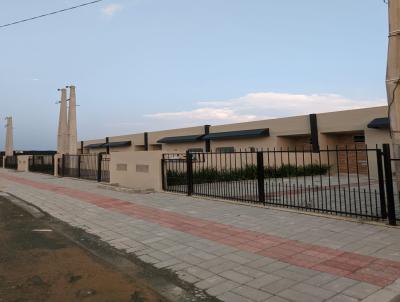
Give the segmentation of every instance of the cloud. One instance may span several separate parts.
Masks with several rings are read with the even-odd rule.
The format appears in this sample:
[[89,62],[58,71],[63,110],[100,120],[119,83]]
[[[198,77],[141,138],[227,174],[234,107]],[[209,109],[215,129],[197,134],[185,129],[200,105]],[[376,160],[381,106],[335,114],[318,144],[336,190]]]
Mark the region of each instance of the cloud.
[[186,111],[166,112],[162,112],[144,115],[145,117],[155,119],[161,121],[179,121],[183,125],[195,125],[203,123],[212,123],[216,124],[244,122],[261,119],[274,118],[297,115],[336,111],[375,106],[385,105],[387,101],[383,99],[373,100],[358,100],[349,98],[336,94],[298,94],[267,92],[259,92],[248,94],[238,98],[226,100],[206,101],[197,102],[195,109]]
[[116,3],[112,3],[102,8],[102,13],[107,16],[110,17],[114,16],[117,12],[121,11],[123,7],[122,6],[122,5]]

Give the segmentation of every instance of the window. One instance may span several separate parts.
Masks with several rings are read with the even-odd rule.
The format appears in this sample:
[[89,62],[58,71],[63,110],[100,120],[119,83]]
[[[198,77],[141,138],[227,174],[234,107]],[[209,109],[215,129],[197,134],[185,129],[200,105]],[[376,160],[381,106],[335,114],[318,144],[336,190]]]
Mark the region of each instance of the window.
[[216,152],[219,153],[230,153],[235,152],[235,151],[234,147],[218,147],[217,149],[216,147]]
[[187,151],[191,153],[199,153],[203,152],[203,148],[189,148]]
[[356,135],[354,136],[353,137],[353,142],[358,143],[365,143],[365,136],[363,135]]

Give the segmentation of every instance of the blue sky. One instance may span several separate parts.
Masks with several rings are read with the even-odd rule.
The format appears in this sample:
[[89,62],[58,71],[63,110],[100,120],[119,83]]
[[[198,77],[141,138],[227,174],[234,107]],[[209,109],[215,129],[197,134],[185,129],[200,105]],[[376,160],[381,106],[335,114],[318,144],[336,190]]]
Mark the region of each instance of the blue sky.
[[[0,30],[0,118],[10,115],[14,116],[15,149],[55,149],[56,141],[58,106],[54,103],[60,98],[56,89],[71,83],[77,85],[78,116],[78,139],[98,138],[113,135],[209,123],[216,124],[385,104],[385,79],[387,44],[387,6],[380,0],[302,0],[277,1],[273,0],[107,0],[96,5]],[[3,0],[0,11],[0,24],[82,3],[86,0]],[[0,148],[4,143],[5,130],[0,135]]]

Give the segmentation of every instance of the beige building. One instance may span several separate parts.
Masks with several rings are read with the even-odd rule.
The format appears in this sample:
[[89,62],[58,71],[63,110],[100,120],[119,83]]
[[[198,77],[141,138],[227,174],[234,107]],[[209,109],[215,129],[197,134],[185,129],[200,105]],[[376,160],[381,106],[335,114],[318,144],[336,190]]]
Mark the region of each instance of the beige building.
[[124,151],[161,151],[165,153],[180,153],[189,150],[196,152],[227,152],[243,150],[264,150],[278,148],[316,151],[326,148],[345,147],[343,146],[365,148],[365,145],[372,147],[390,142],[389,123],[387,116],[387,106],[367,108],[282,118],[213,126],[208,125],[176,129],[130,134],[79,142],[78,153],[106,153]]

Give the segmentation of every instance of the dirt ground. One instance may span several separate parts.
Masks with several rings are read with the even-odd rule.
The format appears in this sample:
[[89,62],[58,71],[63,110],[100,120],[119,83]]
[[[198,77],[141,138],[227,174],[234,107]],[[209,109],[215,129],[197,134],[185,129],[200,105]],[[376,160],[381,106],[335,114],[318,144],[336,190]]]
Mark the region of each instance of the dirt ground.
[[6,199],[0,196],[0,301],[31,302],[54,301],[58,302],[71,301],[108,301],[124,301],[135,302],[152,301],[163,302],[167,300],[147,286],[143,280],[137,280],[122,273],[81,247],[52,228],[46,223],[46,219],[35,218]]

